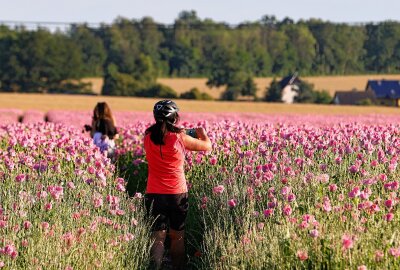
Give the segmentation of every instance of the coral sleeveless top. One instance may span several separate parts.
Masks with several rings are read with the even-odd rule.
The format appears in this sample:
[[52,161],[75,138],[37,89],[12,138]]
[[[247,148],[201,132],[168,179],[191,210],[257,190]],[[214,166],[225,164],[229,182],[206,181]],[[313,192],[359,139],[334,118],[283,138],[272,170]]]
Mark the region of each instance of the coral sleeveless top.
[[148,163],[148,177],[146,193],[169,194],[178,194],[187,192],[187,187],[184,172],[185,149],[181,134],[177,133],[168,132],[164,139],[165,145],[156,145],[151,141],[150,134],[145,135],[144,142],[144,146]]

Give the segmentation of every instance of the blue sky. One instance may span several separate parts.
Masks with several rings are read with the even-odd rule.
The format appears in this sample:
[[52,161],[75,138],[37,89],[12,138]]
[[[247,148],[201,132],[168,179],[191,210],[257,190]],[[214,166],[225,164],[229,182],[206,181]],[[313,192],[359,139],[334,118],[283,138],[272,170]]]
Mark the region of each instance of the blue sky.
[[70,0],[66,1],[48,0],[0,0],[0,21],[29,21],[76,22],[107,23],[111,22],[118,16],[139,19],[145,16],[150,16],[157,22],[169,24],[173,23],[181,10],[195,10],[200,18],[210,18],[214,20],[235,24],[246,21],[254,21],[259,19],[264,15],[274,15],[280,20],[287,16],[296,21],[300,19],[318,18],[335,22],[377,22],[387,20],[395,20],[400,21],[400,0],[290,0],[259,1],[253,0],[240,1],[236,0],[148,0],[141,1],[133,0]]

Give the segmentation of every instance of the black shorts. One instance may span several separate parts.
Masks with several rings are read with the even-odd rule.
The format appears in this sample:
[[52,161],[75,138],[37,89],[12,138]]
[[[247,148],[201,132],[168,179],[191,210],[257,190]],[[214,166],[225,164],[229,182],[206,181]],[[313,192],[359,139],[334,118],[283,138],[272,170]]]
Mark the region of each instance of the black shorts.
[[189,205],[188,198],[188,193],[174,194],[157,194],[152,193],[148,194],[145,194],[145,204],[148,215],[155,219],[153,223],[152,230],[155,231],[166,230],[168,227],[174,230],[179,231],[183,230],[185,226],[185,221]]

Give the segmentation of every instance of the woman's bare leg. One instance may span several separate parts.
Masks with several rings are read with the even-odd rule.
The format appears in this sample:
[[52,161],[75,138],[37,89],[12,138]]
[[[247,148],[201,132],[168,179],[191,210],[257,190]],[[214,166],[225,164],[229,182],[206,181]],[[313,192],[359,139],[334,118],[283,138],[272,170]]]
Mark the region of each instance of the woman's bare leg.
[[160,231],[156,231],[152,233],[152,239],[154,242],[151,249],[151,258],[153,262],[154,262],[157,269],[160,269],[162,264],[164,253],[164,243],[166,236],[166,230],[162,230]]
[[170,252],[172,261],[173,269],[184,269],[185,256],[184,235],[184,230],[180,231],[177,231],[170,229],[170,235],[171,243]]

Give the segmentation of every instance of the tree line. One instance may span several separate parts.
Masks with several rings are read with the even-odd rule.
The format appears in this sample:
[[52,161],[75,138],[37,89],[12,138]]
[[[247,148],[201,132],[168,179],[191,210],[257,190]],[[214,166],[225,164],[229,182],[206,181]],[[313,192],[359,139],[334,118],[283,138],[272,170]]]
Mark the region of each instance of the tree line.
[[[103,24],[96,28],[83,24],[74,24],[66,31],[51,31],[44,28],[29,31],[23,27],[12,28],[0,25],[0,90],[11,92],[47,92],[90,93],[90,88],[78,80],[85,77],[104,77],[103,95],[140,96],[163,96],[174,95],[174,90],[156,83],[157,77],[207,77],[209,86],[226,86],[226,90],[221,98],[233,100],[241,96],[255,96],[256,88],[252,77],[283,76],[297,71],[301,76],[324,75],[341,75],[375,73],[398,73],[400,69],[400,22],[388,21],[355,25],[329,22],[316,19],[294,21],[288,17],[278,21],[275,16],[266,16],[254,22],[244,22],[234,26],[208,19],[199,19],[195,11],[182,11],[172,25],[159,24],[149,17],[145,17],[139,20],[122,18],[118,18],[111,24]],[[187,92],[188,96],[200,95]]]

